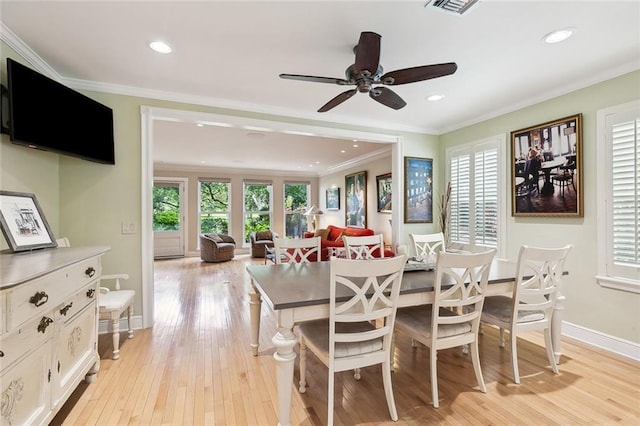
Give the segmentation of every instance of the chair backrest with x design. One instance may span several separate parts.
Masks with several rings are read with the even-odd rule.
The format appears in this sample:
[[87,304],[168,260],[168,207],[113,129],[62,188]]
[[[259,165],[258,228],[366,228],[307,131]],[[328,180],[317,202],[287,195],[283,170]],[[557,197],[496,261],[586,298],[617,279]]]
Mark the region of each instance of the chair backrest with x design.
[[358,260],[363,259],[384,258],[384,242],[382,234],[375,234],[377,235],[365,236],[343,236],[342,238],[344,242],[347,259]]
[[284,238],[277,238],[274,240],[275,256],[275,264],[288,263],[304,263],[315,262],[320,259],[321,249],[321,236],[313,238],[292,239]]
[[439,233],[427,234],[409,234],[414,246],[417,259],[427,260],[433,263],[436,261],[438,252],[446,251],[444,234],[440,231]]

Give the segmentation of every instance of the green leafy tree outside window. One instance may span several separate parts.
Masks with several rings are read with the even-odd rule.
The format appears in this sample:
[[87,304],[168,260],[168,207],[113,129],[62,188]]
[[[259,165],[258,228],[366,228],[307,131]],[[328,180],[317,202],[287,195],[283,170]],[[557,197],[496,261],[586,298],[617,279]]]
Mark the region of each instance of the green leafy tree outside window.
[[180,220],[179,216],[180,206],[180,201],[179,188],[168,186],[154,186],[153,191],[153,231],[176,231],[180,229]]
[[229,183],[225,182],[200,182],[200,233],[218,233],[229,234]]

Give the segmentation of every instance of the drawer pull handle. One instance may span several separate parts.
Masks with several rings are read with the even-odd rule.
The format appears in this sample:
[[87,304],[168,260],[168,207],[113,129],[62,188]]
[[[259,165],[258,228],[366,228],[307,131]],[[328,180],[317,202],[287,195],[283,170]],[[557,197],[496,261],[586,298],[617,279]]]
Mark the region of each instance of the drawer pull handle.
[[48,301],[48,296],[44,291],[40,291],[33,296],[29,299],[29,302],[33,304],[37,307],[41,306],[44,304]]
[[85,274],[89,276],[89,277],[93,277],[94,276],[96,272],[95,268],[91,267],[90,267],[86,269]]
[[93,288],[87,290],[86,295],[89,298],[93,298],[95,293],[95,289]]
[[60,309],[60,314],[64,315],[65,317],[67,314],[68,310],[72,307],[73,303],[71,302],[65,306],[64,307]]
[[40,323],[37,328],[38,331],[44,334],[46,332],[46,328],[51,324],[53,323],[53,319],[46,317],[42,317]]

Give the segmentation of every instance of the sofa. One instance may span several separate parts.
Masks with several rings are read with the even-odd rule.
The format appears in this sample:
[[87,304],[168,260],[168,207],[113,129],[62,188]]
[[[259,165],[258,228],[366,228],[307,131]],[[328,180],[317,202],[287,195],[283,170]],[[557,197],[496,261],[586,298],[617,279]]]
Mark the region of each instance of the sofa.
[[231,236],[218,233],[208,233],[200,235],[200,251],[201,259],[206,262],[221,262],[228,261],[234,258],[235,248],[236,246],[235,241]]
[[[321,260],[326,261],[328,260],[331,247],[332,248],[344,248],[344,243],[342,240],[342,236],[369,236],[375,234],[374,230],[367,228],[363,228],[341,227],[333,225],[329,225],[326,229],[319,229],[314,232],[307,232],[303,234],[304,239],[316,236],[321,236]],[[394,257],[395,255],[391,249],[384,249],[384,257]],[[373,256],[380,257],[379,251],[374,251]]]
[[251,257],[258,258],[265,258],[266,254],[266,247],[274,247],[274,239],[278,238],[278,234],[270,230],[263,230],[250,233],[250,249]]

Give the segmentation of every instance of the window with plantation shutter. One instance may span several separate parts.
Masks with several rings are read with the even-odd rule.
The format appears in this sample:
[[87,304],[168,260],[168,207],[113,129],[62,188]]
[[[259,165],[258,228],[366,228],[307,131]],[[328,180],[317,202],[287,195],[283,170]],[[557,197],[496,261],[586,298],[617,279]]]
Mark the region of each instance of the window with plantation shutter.
[[503,216],[501,182],[502,171],[501,146],[504,146],[504,138],[496,137],[486,141],[482,141],[447,150],[448,172],[448,179],[451,184],[450,226],[449,231],[451,244],[467,246],[472,249],[477,248],[501,248],[501,234],[500,229],[504,222]]
[[598,149],[598,171],[603,171],[598,180],[598,198],[604,201],[600,205],[598,218],[599,240],[603,258],[599,263],[599,275],[598,280],[602,285],[636,292],[640,292],[640,137],[640,103],[632,103],[599,112],[598,117],[599,134],[603,140]]

